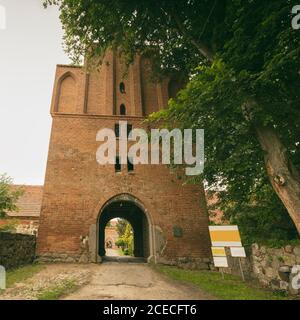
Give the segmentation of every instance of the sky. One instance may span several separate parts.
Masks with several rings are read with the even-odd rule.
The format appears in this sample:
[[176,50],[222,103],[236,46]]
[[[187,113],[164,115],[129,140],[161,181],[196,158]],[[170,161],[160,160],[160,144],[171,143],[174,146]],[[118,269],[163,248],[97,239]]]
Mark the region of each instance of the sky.
[[48,150],[51,126],[50,108],[53,86],[56,64],[66,64],[71,63],[63,50],[62,41],[63,33],[59,19],[59,13],[57,7],[51,7],[45,10],[42,5],[42,0],[0,0],[0,173],[6,173],[13,178],[15,184],[42,185],[44,181]]

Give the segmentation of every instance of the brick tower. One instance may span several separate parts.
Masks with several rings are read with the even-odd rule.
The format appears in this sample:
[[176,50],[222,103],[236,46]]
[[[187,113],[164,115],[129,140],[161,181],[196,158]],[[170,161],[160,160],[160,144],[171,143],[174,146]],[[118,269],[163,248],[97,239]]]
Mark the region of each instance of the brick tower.
[[96,160],[96,152],[99,146],[95,136],[101,128],[110,128],[114,130],[120,120],[126,120],[133,128],[146,126],[143,122],[146,116],[166,106],[169,97],[174,95],[178,89],[176,82],[166,78],[160,82],[153,82],[150,75],[151,66],[148,59],[139,57],[127,68],[118,54],[110,51],[105,56],[99,67],[92,68],[57,65],[51,110],[53,120],[45,181],[37,248],[38,255],[41,260],[70,261],[86,261],[97,262],[105,255],[104,230],[108,221],[116,217],[126,218],[134,228],[134,254],[138,257],[143,257],[155,262],[178,264],[187,263],[203,268],[210,259],[210,245],[208,233],[208,218],[205,202],[204,190],[198,186],[186,185],[164,165],[107,165],[99,165]]

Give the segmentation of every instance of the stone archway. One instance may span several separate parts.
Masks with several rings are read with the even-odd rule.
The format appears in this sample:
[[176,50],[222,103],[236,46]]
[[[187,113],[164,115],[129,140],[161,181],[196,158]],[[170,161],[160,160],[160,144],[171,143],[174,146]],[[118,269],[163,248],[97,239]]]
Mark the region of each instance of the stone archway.
[[97,228],[98,229],[97,236],[98,244],[97,249],[97,253],[100,257],[104,257],[106,253],[105,246],[105,228],[109,220],[116,218],[122,218],[128,221],[131,225],[134,231],[134,257],[141,257],[148,259],[152,254],[152,233],[151,222],[148,213],[142,204],[133,196],[126,194],[121,194],[110,199],[101,209],[98,217]]

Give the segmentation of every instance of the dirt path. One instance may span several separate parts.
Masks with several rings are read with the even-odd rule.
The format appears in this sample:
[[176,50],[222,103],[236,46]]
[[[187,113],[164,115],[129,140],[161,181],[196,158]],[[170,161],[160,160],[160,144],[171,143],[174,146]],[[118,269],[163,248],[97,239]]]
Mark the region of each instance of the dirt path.
[[90,283],[84,286],[77,291],[64,298],[67,300],[96,300],[100,299],[139,300],[139,299],[152,300],[156,299],[161,300],[171,300],[169,299],[183,300],[187,299],[192,300],[205,300],[213,298],[194,287],[175,282],[158,273],[146,264],[140,263],[123,263],[107,262],[94,268]]
[[106,262],[100,265],[92,264],[83,265],[79,264],[55,264],[47,265],[39,272],[32,277],[22,282],[16,284],[0,295],[0,300],[33,300],[37,299],[40,292],[48,289],[54,286],[59,286],[66,281],[74,281],[80,288],[63,298],[65,300],[101,300],[105,299],[136,300],[142,299],[149,300],[167,300],[171,299],[182,300],[199,300],[214,299],[212,297],[193,286],[182,284],[169,279],[165,276],[160,274],[144,263]]
[[117,257],[115,256],[120,256],[119,252],[117,251],[119,250],[113,249],[106,249],[106,255],[108,256],[112,256]]
[[92,265],[66,264],[51,264],[49,265],[44,265],[42,270],[30,278],[14,284],[12,287],[5,290],[4,293],[0,294],[0,300],[36,300],[41,292],[48,289],[59,286],[63,285],[67,281],[73,281],[79,286],[86,284],[90,281],[92,273]]

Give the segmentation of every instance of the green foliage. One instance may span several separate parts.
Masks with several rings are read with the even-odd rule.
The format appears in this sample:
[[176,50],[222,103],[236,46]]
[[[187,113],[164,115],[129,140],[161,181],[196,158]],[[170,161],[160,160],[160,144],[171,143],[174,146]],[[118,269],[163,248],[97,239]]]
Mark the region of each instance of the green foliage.
[[119,238],[115,243],[116,246],[123,248],[125,248],[126,244],[126,242],[121,238]]
[[285,208],[277,196],[267,182],[265,184],[261,185],[259,189],[254,189],[250,195],[241,198],[237,197],[234,201],[232,196],[232,204],[228,200],[229,196],[226,191],[224,193],[221,207],[224,208],[225,216],[232,224],[238,224],[241,232],[244,244],[248,245],[254,242],[263,243],[276,242],[283,241],[288,242],[294,239],[299,239],[297,231]]
[[0,226],[0,232],[9,232],[13,233],[16,232],[16,229],[19,223],[19,220],[15,219],[6,219],[5,224],[1,225]]
[[79,288],[78,287],[77,283],[73,280],[64,280],[61,284],[47,288],[42,290],[38,293],[37,298],[39,300],[57,300],[63,296],[71,293],[75,291]]
[[[262,245],[271,248],[282,248],[288,245],[295,246],[299,246],[300,244],[300,240],[298,237],[297,239],[289,240],[268,239],[264,239],[260,241],[257,241],[259,245]],[[282,262],[284,261],[281,261],[282,257],[277,257],[278,260]]]
[[272,189],[267,176],[264,163],[264,155],[256,139],[254,126],[245,120],[244,110],[240,107],[249,95],[254,97],[260,104],[250,112],[256,123],[274,126],[287,149],[290,158],[299,170],[300,146],[299,72],[300,62],[299,58],[300,38],[296,36],[290,25],[290,14],[291,2],[287,1],[268,2],[258,1],[231,1],[232,5],[236,5],[236,15],[226,16],[226,25],[230,27],[224,43],[224,50],[216,54],[217,58],[211,66],[201,66],[196,69],[193,77],[185,89],[181,91],[175,100],[170,101],[168,109],[152,116],[153,120],[164,120],[171,125],[175,123],[183,128],[205,128],[205,170],[203,176],[211,190],[221,190],[219,207],[225,212],[226,219],[239,225],[246,243],[260,241],[298,238],[297,232],[285,208]]
[[[201,177],[193,178],[192,182],[200,181],[204,178],[211,191],[219,190],[219,203],[215,206],[224,211],[226,220],[239,225],[246,244],[257,241],[264,241],[268,239],[293,239],[297,237],[297,232],[285,208],[271,187],[264,166],[264,155],[255,138],[252,127],[245,121],[240,107],[245,96],[232,72],[227,69],[223,62],[219,60],[210,67],[204,67],[198,68],[198,74],[191,80],[186,89],[182,90],[175,100],[171,100],[168,109],[151,116],[153,121],[163,119],[166,123],[180,125],[184,128],[194,128],[201,127],[205,129],[205,170]],[[297,163],[295,155],[300,156],[299,148],[294,148],[291,153],[293,160]],[[236,100],[231,98],[237,93]]]
[[243,282],[239,277],[225,274],[223,280],[220,273],[209,271],[195,271],[183,270],[175,267],[159,266],[157,269],[171,278],[177,280],[193,284],[195,285],[205,292],[210,294],[216,298],[228,300],[277,300],[288,299],[284,294],[279,292],[277,293],[270,292],[255,286],[251,283]]
[[13,211],[17,211],[18,209],[16,205],[18,198],[22,195],[24,191],[23,192],[22,188],[17,188],[16,190],[12,190],[11,187],[12,183],[12,179],[5,174],[1,174],[3,175],[0,175],[0,218],[4,218],[6,216],[7,212]]
[[107,48],[116,47],[121,48],[128,62],[132,61],[135,54],[139,52],[152,57],[156,69],[160,72],[179,70],[189,73],[191,68],[198,65],[201,55],[196,45],[191,45],[191,40],[194,44],[199,41],[207,43],[209,47],[215,47],[224,30],[223,26],[225,7],[224,1],[217,0],[215,4],[210,0],[194,1],[171,1],[167,0],[155,1],[150,0],[112,1],[100,0],[102,1],[43,0],[43,4],[56,4],[60,6],[61,19],[65,32],[65,43],[67,51],[74,62],[78,62],[83,55],[87,56],[91,54],[102,54]]
[[[133,234],[133,230],[130,224],[130,223],[125,220],[120,220],[118,221],[122,221],[120,225],[122,225],[122,230],[123,232],[119,238],[115,243],[118,247],[121,247],[124,254],[124,255],[128,255],[132,256],[133,254],[133,239],[134,241]],[[124,223],[125,221],[125,225]]]
[[[169,108],[153,116],[152,120],[164,120],[166,125],[184,128],[205,128],[205,170],[203,175],[190,181],[196,183],[204,179],[210,190],[220,190],[220,205],[228,219],[239,224],[246,241],[269,237],[288,239],[293,238],[296,233],[285,209],[270,186],[264,163],[264,154],[256,138],[255,125],[271,126],[276,129],[278,135],[285,146],[292,162],[299,171],[300,164],[300,72],[300,36],[291,26],[291,9],[298,1],[292,0],[262,1],[258,0],[247,0],[211,1],[207,0],[153,1],[149,0],[85,1],[60,0],[56,1],[44,1],[45,5],[55,3],[60,6],[61,18],[65,31],[65,42],[67,50],[75,62],[83,55],[101,54],[108,48],[120,48],[127,62],[131,62],[136,53],[147,55],[153,60],[153,72],[158,76],[174,73],[190,80],[186,88],[182,90],[176,99],[170,101]],[[257,102],[249,111],[242,107],[245,102],[253,99]]]
[[126,230],[126,227],[128,223],[127,220],[123,219],[118,219],[118,221],[116,225],[116,227],[119,237],[122,237],[124,234]]
[[[132,255],[132,252],[130,252],[130,250],[129,249],[126,249],[124,250],[124,254],[125,256]],[[131,253],[131,254],[130,254]]]
[[33,276],[44,269],[44,266],[38,264],[35,264],[26,266],[16,269],[7,271],[7,279],[6,284],[7,288],[13,287],[12,286],[16,283],[18,283],[23,281]]

